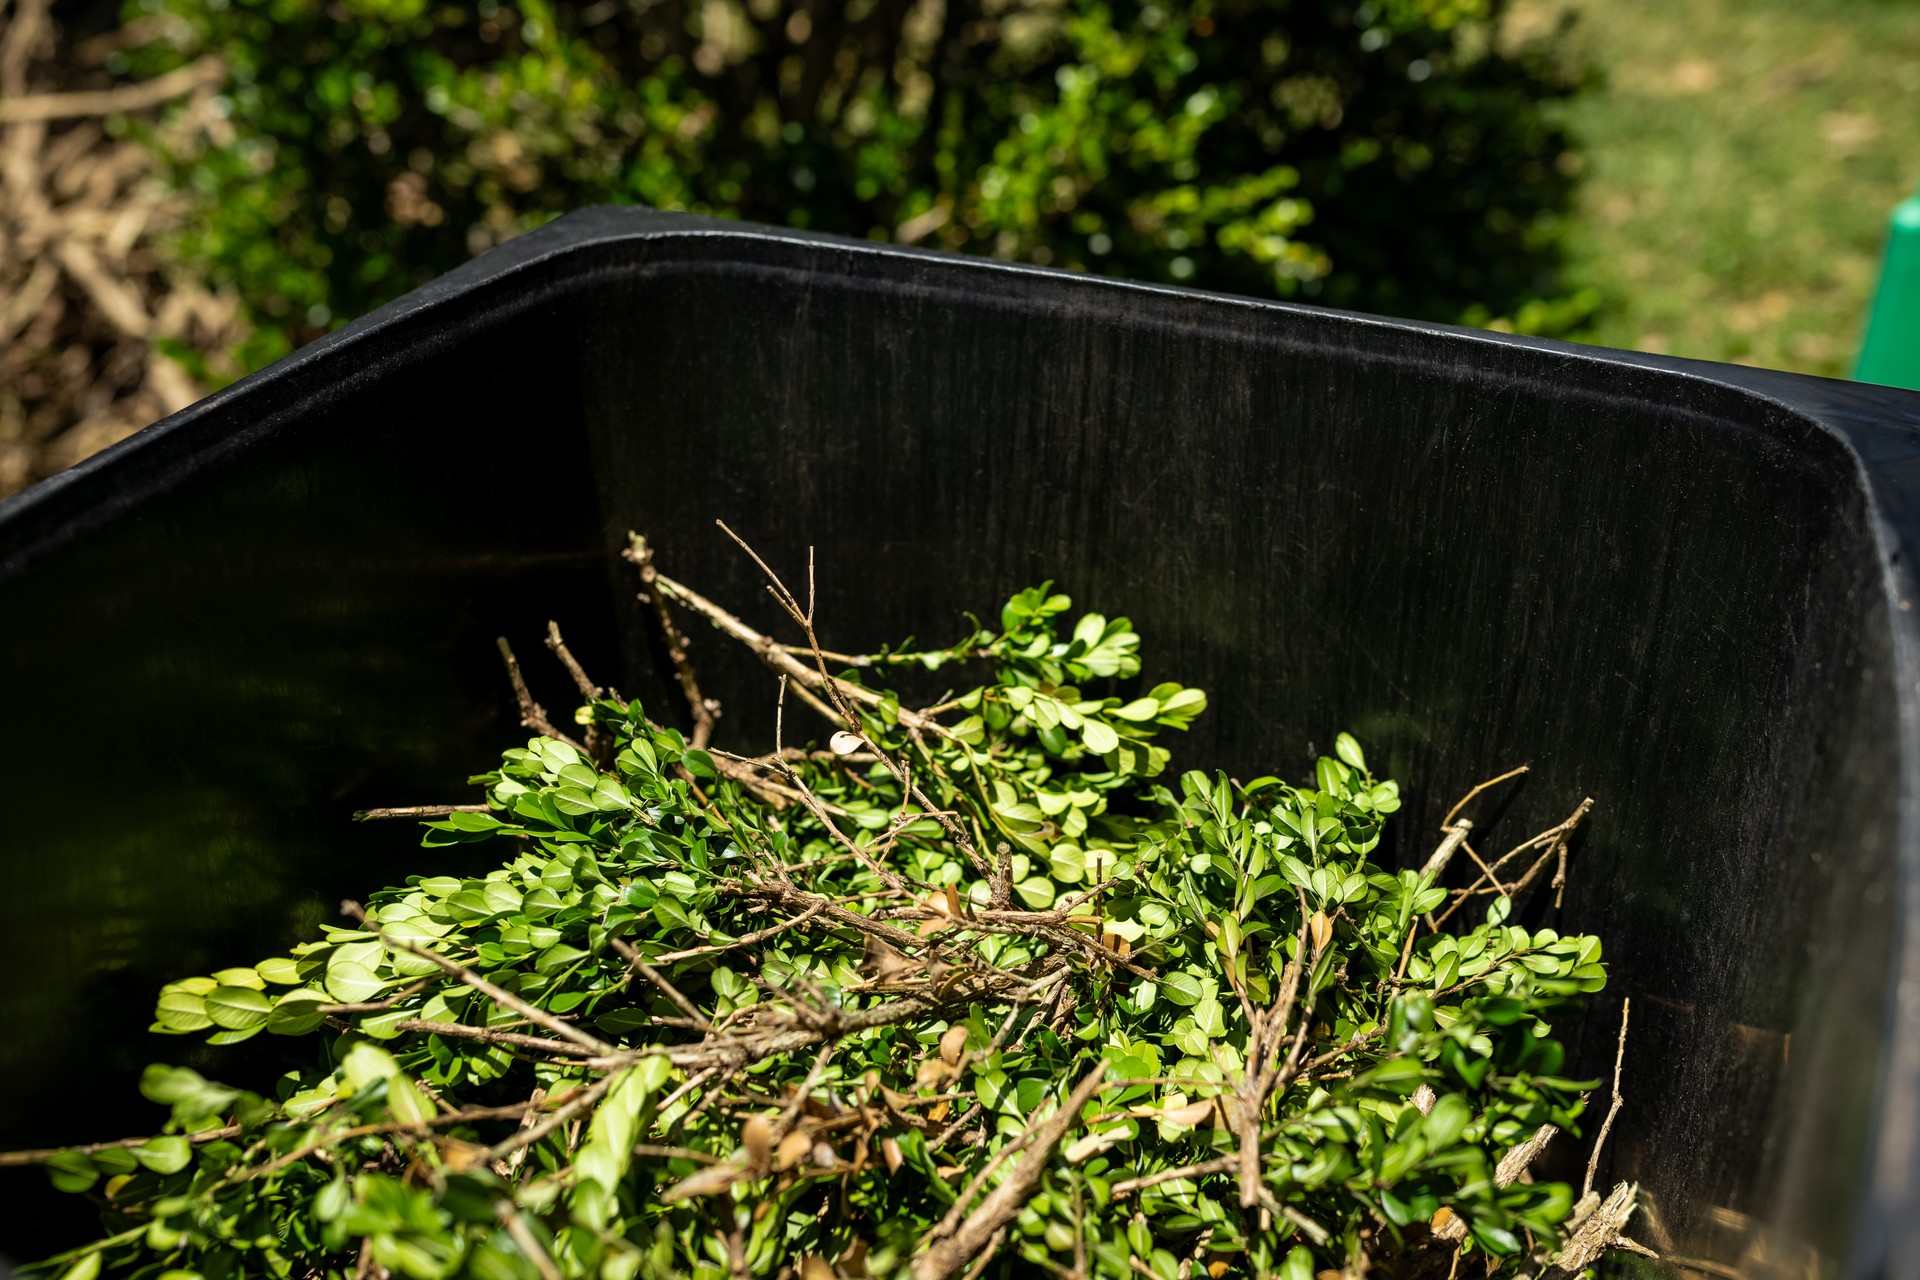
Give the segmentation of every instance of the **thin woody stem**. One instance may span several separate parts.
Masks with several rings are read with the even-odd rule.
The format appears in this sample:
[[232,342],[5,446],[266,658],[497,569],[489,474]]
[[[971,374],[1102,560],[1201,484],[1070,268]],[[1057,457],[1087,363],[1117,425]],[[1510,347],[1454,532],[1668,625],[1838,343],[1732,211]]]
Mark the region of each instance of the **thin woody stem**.
[[[19,1150],[0,1153],[0,1167],[24,1166],[45,1163],[54,1157],[63,1154],[89,1155],[105,1151],[140,1147],[154,1140],[149,1136],[124,1139],[59,1148]],[[187,1135],[187,1142],[198,1144],[234,1137],[242,1131],[240,1125],[231,1125],[220,1128],[202,1131]]]
[[690,743],[696,748],[704,749],[710,741],[719,712],[719,704],[707,698],[703,693],[688,655],[688,641],[675,622],[666,600],[659,588],[660,576],[655,565],[651,546],[644,537],[630,532],[628,549],[621,554],[638,568],[644,591],[643,598],[652,604],[666,641],[669,655],[693,721]]
[[548,633],[545,643],[556,655],[568,671],[583,697],[590,701],[601,698],[606,690],[592,681],[565,643],[557,623],[551,620],[548,624]]
[[607,941],[629,964],[633,969],[644,977],[687,1015],[703,1033],[712,1034],[713,1026],[696,1006],[653,966],[647,963],[633,947],[623,939],[610,937]]
[[1630,1009],[1630,998],[1622,1001],[1622,1013],[1617,1045],[1611,1104],[1593,1146],[1583,1184],[1583,1197],[1592,1192],[1602,1152],[1616,1117],[1623,1104],[1620,1088]]
[[486,813],[491,811],[491,806],[485,803],[471,804],[451,804],[373,808],[355,811],[351,819],[356,822],[375,820],[442,817],[455,813]]
[[588,754],[583,745],[554,726],[541,705],[533,698],[522,673],[520,666],[508,640],[503,636],[497,638],[496,643],[509,676],[520,711],[522,725],[540,735],[573,747],[584,754]]

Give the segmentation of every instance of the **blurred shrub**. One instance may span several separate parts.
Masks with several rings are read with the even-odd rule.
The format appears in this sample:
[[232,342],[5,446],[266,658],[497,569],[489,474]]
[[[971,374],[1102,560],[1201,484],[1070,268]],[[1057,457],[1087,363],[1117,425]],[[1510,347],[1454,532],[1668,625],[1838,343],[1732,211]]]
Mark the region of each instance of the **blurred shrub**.
[[485,0],[475,5],[413,0],[137,0],[128,15],[157,33],[129,56],[128,70],[153,75],[207,51],[226,57],[233,75],[223,127],[168,155],[178,182],[204,196],[204,212],[179,247],[249,304],[258,330],[241,362],[253,366],[517,233],[585,203],[638,202],[1246,293],[1289,296],[1416,317],[1563,328],[1585,308],[1557,287],[1558,230],[1570,193],[1567,141],[1542,108],[1574,85],[1541,51],[1501,48],[1497,0],[1198,0],[1184,5],[1066,0]]

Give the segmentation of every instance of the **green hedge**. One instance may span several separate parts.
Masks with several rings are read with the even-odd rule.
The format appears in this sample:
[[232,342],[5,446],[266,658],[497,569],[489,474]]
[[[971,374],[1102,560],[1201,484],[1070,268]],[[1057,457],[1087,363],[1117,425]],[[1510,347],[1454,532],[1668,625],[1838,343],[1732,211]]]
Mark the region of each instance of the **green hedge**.
[[1568,141],[1546,107],[1576,85],[1542,50],[1502,48],[1497,0],[1371,0],[1358,4],[1238,0],[1159,5],[1065,0],[614,0],[437,5],[418,0],[135,0],[128,18],[147,17],[162,34],[127,57],[128,70],[151,75],[211,50],[226,57],[234,75],[219,129],[168,153],[176,180],[205,196],[205,212],[177,248],[247,300],[258,331],[240,361],[253,366],[517,233],[589,202],[634,202],[925,244],[1111,274],[1430,318],[1553,330],[1578,319],[1588,302],[1561,289],[1559,231],[1570,196]]

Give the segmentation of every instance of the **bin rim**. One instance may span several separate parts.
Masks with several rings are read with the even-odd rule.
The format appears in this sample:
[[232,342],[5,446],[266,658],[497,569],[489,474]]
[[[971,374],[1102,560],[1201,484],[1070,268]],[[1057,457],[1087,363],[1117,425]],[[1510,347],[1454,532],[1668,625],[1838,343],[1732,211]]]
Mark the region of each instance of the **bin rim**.
[[[98,486],[97,476],[122,470],[136,457],[171,471],[192,427],[240,397],[287,384],[322,362],[453,307],[483,286],[500,284],[586,250],[627,243],[724,242],[789,245],[838,251],[851,259],[918,261],[979,274],[982,280],[1032,279],[1119,295],[1149,296],[1240,311],[1336,321],[1359,329],[1415,335],[1449,344],[1532,351],[1587,370],[1641,371],[1738,396],[1816,428],[1815,434],[1848,446],[1847,425],[1903,426],[1920,434],[1920,391],[1539,337],[1158,283],[1129,280],[934,249],[636,206],[592,205],[562,216],[477,257],[325,335],[0,502],[0,577],[9,576],[39,549],[44,522],[88,514],[88,527],[137,503]],[[1850,446],[1850,462],[1864,482],[1871,473]],[[1804,453],[1805,443],[1782,438],[1780,442]]]

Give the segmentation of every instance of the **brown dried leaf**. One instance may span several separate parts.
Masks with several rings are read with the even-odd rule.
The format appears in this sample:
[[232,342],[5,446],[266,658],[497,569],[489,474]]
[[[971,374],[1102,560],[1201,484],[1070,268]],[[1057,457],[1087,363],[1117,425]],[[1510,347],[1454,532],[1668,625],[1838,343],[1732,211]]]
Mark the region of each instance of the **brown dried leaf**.
[[1316,956],[1326,948],[1333,938],[1334,928],[1332,922],[1323,911],[1316,910],[1309,922],[1309,929]]
[[793,1167],[805,1156],[812,1146],[812,1139],[803,1133],[794,1131],[782,1138],[773,1156],[773,1169],[778,1172],[783,1172]]
[[897,1141],[890,1136],[881,1141],[881,1153],[890,1174],[898,1173],[903,1163],[903,1156]]
[[[950,920],[936,918],[919,921],[916,930],[918,936],[924,938],[930,937],[952,926]],[[945,894],[936,891],[926,896],[925,904],[928,908],[943,914],[947,913],[948,901]]]
[[1167,1109],[1160,1112],[1158,1117],[1170,1123],[1190,1127],[1197,1127],[1212,1115],[1214,1108],[1213,1099],[1203,1099],[1180,1107]]
[[487,1166],[489,1149],[485,1146],[445,1136],[436,1136],[433,1140],[443,1171],[450,1173],[462,1173]]
[[755,1176],[753,1171],[741,1164],[730,1163],[713,1166],[699,1171],[662,1193],[662,1203],[671,1203],[678,1200],[723,1193],[737,1183]]
[[741,1132],[741,1145],[753,1167],[762,1169],[766,1166],[772,1145],[772,1125],[763,1115],[753,1115],[743,1124]]
[[885,941],[868,935],[865,939],[865,949],[860,969],[879,983],[894,981],[917,972],[923,967],[919,962]]
[[942,1035],[939,1042],[939,1054],[941,1059],[948,1067],[957,1069],[965,1050],[969,1034],[968,1027],[957,1024],[948,1028]]

